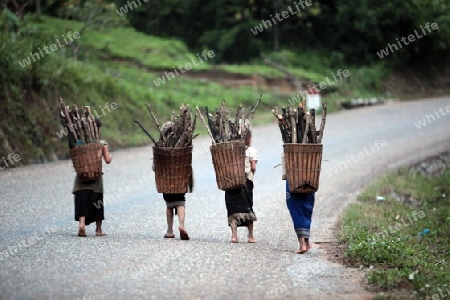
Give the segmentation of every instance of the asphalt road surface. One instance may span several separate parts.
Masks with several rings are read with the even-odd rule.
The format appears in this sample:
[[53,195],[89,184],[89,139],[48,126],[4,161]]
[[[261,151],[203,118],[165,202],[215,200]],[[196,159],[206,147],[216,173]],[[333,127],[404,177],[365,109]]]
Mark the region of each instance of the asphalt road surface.
[[[281,178],[281,167],[273,168],[281,162],[282,144],[280,134],[276,123],[254,128],[253,144],[258,150],[259,158],[255,180],[254,207],[258,220],[255,224],[256,245],[246,243],[246,228],[238,228],[240,244],[231,244],[223,192],[217,189],[209,149],[210,141],[206,138],[195,139],[193,163],[196,184],[194,193],[186,195],[186,227],[191,237],[190,241],[180,241],[178,231],[175,239],[163,239],[166,228],[165,205],[160,194],[156,193],[151,163],[151,146],[115,151],[113,164],[104,166],[105,206],[104,237],[95,237],[93,224],[87,228],[88,238],[76,238],[77,224],[73,219],[74,209],[71,191],[74,175],[70,160],[41,165],[36,165],[0,171],[0,299],[272,299],[370,299],[372,295],[361,286],[363,272],[346,268],[328,261],[320,244],[336,240],[332,229],[346,205],[355,199],[357,193],[379,176],[387,172],[449,149],[450,133],[450,97],[411,102],[394,103],[335,113],[328,116],[324,137],[324,149],[320,187],[317,193],[312,228],[312,241],[316,243],[308,254],[300,255],[292,253],[298,246],[290,217],[285,202],[284,182]],[[419,119],[426,125],[418,128]]]

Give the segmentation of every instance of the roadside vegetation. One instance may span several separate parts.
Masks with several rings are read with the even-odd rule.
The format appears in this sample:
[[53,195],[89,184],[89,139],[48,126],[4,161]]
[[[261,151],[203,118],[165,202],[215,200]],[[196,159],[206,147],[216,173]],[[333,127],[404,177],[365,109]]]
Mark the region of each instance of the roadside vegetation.
[[[14,22],[3,12],[3,26],[20,27],[15,34],[1,34],[0,63],[3,67],[0,86],[1,110],[4,120],[0,133],[4,142],[0,144],[1,153],[21,153],[22,163],[41,162],[67,157],[67,144],[64,138],[60,139],[57,133],[62,130],[58,120],[59,96],[68,104],[89,105],[99,113],[104,124],[102,135],[114,148],[143,145],[151,142],[144,136],[133,122],[136,118],[155,132],[144,104],[150,103],[161,117],[169,118],[172,110],[176,110],[182,102],[194,106],[216,108],[223,97],[231,107],[240,103],[247,107],[255,103],[259,95],[263,93],[263,101],[255,116],[254,125],[272,121],[269,110],[275,105],[289,105],[289,99],[296,95],[283,93],[261,87],[243,86],[230,88],[207,78],[196,78],[194,74],[205,71],[229,73],[225,77],[258,75],[267,78],[284,78],[279,71],[256,60],[247,64],[231,65],[204,62],[186,75],[173,78],[158,86],[155,81],[178,65],[187,63],[196,58],[181,41],[144,35],[129,27],[123,27],[88,31],[78,39],[80,44],[75,61],[70,47],[65,47],[23,67],[19,63],[44,47],[52,44],[64,33],[77,31],[83,26],[81,22],[65,20],[46,16],[36,19],[31,16]],[[285,66],[303,81],[325,81],[327,76],[332,80],[333,69],[321,55],[309,53],[299,56],[288,50],[268,55],[271,59],[284,59]],[[339,101],[345,98],[345,94],[353,88],[353,94],[376,93],[376,82],[384,75],[374,70],[373,82],[367,82],[367,76],[361,76],[365,81],[343,81],[334,89],[324,90],[323,97],[329,104],[329,111],[339,110]],[[107,102],[117,102],[117,110],[101,112]],[[361,70],[348,68],[351,74],[361,74]],[[197,126],[200,132],[204,134],[202,126]]]
[[385,176],[368,187],[359,197],[357,202],[350,205],[344,214],[340,227],[339,239],[345,250],[344,259],[345,264],[357,268],[367,269],[368,288],[379,293],[376,299],[425,299],[443,299],[442,295],[448,295],[450,290],[450,202],[449,198],[450,194],[450,155],[443,156],[407,169],[403,169]]
[[[154,132],[144,104],[150,103],[161,118],[166,118],[183,103],[215,109],[224,98],[231,107],[242,103],[247,108],[262,94],[262,103],[255,115],[254,124],[266,123],[273,120],[269,110],[274,106],[290,105],[289,100],[297,95],[285,72],[266,63],[261,54],[282,67],[300,82],[303,89],[315,83],[332,81],[338,70],[349,70],[350,76],[321,91],[322,99],[328,103],[329,112],[340,109],[340,102],[354,98],[395,97],[402,86],[417,97],[416,90],[427,91],[426,84],[422,83],[411,89],[409,77],[402,82],[389,79],[398,66],[407,66],[414,55],[421,55],[421,62],[428,66],[445,66],[445,55],[439,57],[438,64],[423,60],[434,56],[426,51],[445,53],[448,48],[448,17],[442,10],[450,0],[439,0],[431,6],[420,0],[396,1],[378,10],[365,3],[359,7],[341,0],[336,3],[318,3],[293,15],[277,25],[279,30],[276,35],[274,26],[255,35],[250,31],[270,14],[268,1],[214,1],[210,3],[194,0],[187,2],[178,0],[145,2],[121,15],[117,12],[119,7],[129,6],[131,2],[124,0],[23,0],[17,1],[7,0],[0,3],[0,112],[3,117],[0,133],[0,154],[20,153],[23,163],[42,162],[67,157],[67,143],[56,134],[62,130],[58,120],[59,96],[68,104],[88,105],[100,112],[109,103],[116,102],[118,109],[100,114],[104,124],[102,135],[113,148],[143,145],[150,143],[132,121],[136,118]],[[438,21],[442,28],[422,43],[406,49],[402,55],[394,53],[381,61],[374,53],[390,42],[429,21]],[[213,51],[215,56],[176,78],[162,77],[179,66],[189,63],[204,51]],[[81,36],[71,43],[37,59],[30,58],[32,53],[37,53],[76,30]],[[363,17],[357,27],[344,25],[360,13]],[[293,3],[283,0],[277,0],[278,10],[286,10]],[[423,76],[437,85],[444,86],[435,78],[438,71]],[[390,15],[398,5],[403,9],[399,15]],[[382,26],[373,20],[386,19]],[[386,81],[392,88],[386,90]],[[399,27],[400,20],[407,20]],[[204,128],[197,126],[202,134]]]

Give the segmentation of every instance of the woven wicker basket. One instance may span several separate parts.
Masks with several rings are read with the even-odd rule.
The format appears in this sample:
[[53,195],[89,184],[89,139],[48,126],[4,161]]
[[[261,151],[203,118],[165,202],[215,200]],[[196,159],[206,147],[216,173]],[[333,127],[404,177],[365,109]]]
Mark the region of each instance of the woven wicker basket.
[[89,181],[96,180],[100,178],[102,174],[102,145],[96,142],[80,146],[69,150],[69,153],[75,170],[80,180],[85,181]]
[[244,187],[246,182],[245,167],[245,141],[231,141],[229,142],[221,143],[210,146],[210,147],[218,188],[225,191]]
[[317,191],[319,187],[319,180],[321,167],[323,146],[322,144],[298,144],[288,143],[283,145],[286,168],[286,177],[289,182],[290,192],[293,193],[313,193]]
[[159,147],[153,146],[153,152],[155,176],[156,186],[158,193],[174,194],[183,193],[187,193],[192,170],[192,146],[179,148],[165,147]]

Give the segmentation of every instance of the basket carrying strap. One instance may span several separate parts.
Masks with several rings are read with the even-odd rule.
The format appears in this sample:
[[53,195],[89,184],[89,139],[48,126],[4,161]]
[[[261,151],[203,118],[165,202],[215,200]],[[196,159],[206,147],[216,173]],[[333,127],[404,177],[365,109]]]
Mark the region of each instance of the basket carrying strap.
[[179,193],[183,193],[182,190],[174,185],[171,185],[171,186],[163,190],[163,193],[165,193],[170,190],[174,189],[175,190]]
[[317,190],[317,188],[316,187],[309,184],[309,182],[306,182],[301,185],[296,187],[294,190],[306,188],[309,188],[313,190]]

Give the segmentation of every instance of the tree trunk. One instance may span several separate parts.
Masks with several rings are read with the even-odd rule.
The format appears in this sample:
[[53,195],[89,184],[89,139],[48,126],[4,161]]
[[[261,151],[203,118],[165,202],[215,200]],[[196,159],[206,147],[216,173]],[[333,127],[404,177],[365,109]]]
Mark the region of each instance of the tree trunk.
[[[279,50],[279,26],[277,21],[274,25],[274,51],[278,52]],[[273,16],[274,14],[274,17],[277,12],[278,14],[278,0],[273,0],[274,10]]]
[[36,0],[36,16],[39,18],[41,15],[41,0]]

